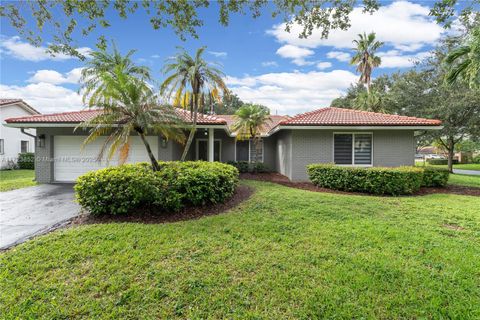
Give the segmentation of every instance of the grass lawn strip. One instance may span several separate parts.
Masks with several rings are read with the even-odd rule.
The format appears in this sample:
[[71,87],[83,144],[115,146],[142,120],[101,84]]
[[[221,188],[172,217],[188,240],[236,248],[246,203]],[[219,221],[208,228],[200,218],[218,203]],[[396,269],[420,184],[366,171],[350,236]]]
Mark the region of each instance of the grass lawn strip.
[[0,170],[0,192],[7,191],[27,187],[36,185],[37,183],[33,181],[34,177],[34,170]]

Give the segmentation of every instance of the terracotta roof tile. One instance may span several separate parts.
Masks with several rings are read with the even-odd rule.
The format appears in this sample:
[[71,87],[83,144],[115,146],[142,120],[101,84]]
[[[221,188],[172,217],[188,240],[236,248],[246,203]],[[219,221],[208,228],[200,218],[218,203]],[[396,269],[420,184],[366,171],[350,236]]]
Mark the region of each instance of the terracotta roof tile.
[[356,126],[360,125],[365,126],[413,126],[417,125],[426,126],[436,126],[441,125],[441,121],[437,120],[403,116],[371,112],[339,108],[330,107],[326,108],[323,108],[297,115],[286,120],[280,122],[281,125],[290,126]]
[[5,105],[14,103],[19,102],[23,101],[21,100],[23,99],[10,99],[0,98],[0,105]]
[[[87,110],[68,112],[50,114],[29,116],[5,119],[6,123],[78,123],[89,120],[101,113],[103,111],[96,109],[90,109],[92,110]],[[204,115],[203,114],[198,116],[198,124],[226,124],[226,120],[216,117],[218,116]],[[191,117],[189,112],[182,109],[176,109],[176,114],[186,122],[191,122]]]

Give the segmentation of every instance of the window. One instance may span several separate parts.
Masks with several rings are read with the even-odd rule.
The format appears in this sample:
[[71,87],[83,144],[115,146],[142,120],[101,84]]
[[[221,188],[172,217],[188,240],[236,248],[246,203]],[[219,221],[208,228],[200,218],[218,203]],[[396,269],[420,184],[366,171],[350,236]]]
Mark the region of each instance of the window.
[[21,144],[21,153],[25,153],[28,152],[28,141],[23,141],[22,139]]
[[349,165],[368,166],[372,165],[372,133],[334,133],[334,163],[341,165]]
[[4,139],[0,139],[0,154],[4,154]]
[[250,140],[250,162],[262,162],[262,164],[264,160],[263,157],[263,140],[260,140],[255,143],[253,140]]

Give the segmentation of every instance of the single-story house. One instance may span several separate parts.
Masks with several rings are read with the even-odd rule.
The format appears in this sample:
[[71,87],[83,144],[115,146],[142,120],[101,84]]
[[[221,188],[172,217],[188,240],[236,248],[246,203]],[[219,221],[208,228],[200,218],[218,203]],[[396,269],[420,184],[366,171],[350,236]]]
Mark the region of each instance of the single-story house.
[[[441,122],[436,120],[336,108],[322,108],[291,117],[272,115],[261,131],[262,140],[256,149],[251,141],[240,141],[236,139],[236,133],[230,130],[235,118],[230,115],[200,115],[198,121],[198,129],[193,143],[188,155],[188,160],[222,161],[250,161],[256,158],[270,168],[294,181],[307,181],[306,166],[313,163],[334,163],[345,166],[386,166],[390,167],[410,165],[414,165],[415,147],[414,132],[441,128]],[[80,122],[90,119],[100,111],[96,110],[79,111],[6,119],[7,126],[19,128],[35,128],[37,133],[36,158],[36,180],[41,183],[60,182],[71,182],[85,172],[116,164],[115,158],[111,162],[97,160],[101,139],[82,148],[82,143],[88,133],[88,129],[73,130]],[[148,140],[158,159],[164,161],[179,160],[184,146],[159,136],[149,136]],[[129,162],[149,161],[143,145],[138,137],[132,135]],[[190,113],[177,108],[177,112],[186,122],[190,122]]]
[[[6,127],[2,125],[0,128],[0,169],[8,169],[14,167],[17,163],[19,153],[32,152],[34,151],[35,130],[29,129],[20,130],[13,128]],[[12,99],[0,98],[0,123],[4,125],[7,118],[28,116],[41,114],[22,99]]]

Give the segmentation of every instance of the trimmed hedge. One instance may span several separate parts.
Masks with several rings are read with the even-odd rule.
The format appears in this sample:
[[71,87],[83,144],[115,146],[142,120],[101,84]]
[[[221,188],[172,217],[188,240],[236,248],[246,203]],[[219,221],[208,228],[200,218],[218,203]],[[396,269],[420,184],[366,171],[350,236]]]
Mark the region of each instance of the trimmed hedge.
[[151,207],[166,211],[177,211],[188,206],[198,206],[223,202],[232,196],[238,183],[238,171],[235,167],[222,163],[197,161],[195,162],[160,162],[161,171],[156,172],[152,171],[150,164],[144,163],[123,165],[116,167],[112,167],[90,172],[78,178],[75,186],[76,198],[80,205],[94,215],[110,214],[114,215],[129,213],[138,208]]
[[419,190],[423,182],[423,171],[421,168],[409,167],[387,168],[377,167],[365,168],[336,166],[332,164],[312,164],[307,167],[307,172],[313,184],[317,186],[338,190],[379,194],[399,195],[416,193]]
[[33,170],[34,168],[35,157],[34,153],[19,153],[17,162],[19,169],[28,169]]
[[[446,165],[448,164],[448,160],[446,159],[431,159],[427,160],[427,163],[433,165]],[[453,159],[452,162],[452,164],[457,164],[460,162],[456,159]]]
[[259,162],[254,163],[250,163],[247,161],[228,161],[227,163],[235,167],[239,170],[240,173],[264,173],[269,172],[271,171],[269,167],[263,163]]
[[423,169],[423,181],[422,186],[429,187],[445,187],[447,184],[449,177],[449,173],[448,169],[431,167],[426,167],[424,168]]

